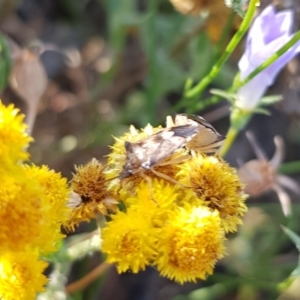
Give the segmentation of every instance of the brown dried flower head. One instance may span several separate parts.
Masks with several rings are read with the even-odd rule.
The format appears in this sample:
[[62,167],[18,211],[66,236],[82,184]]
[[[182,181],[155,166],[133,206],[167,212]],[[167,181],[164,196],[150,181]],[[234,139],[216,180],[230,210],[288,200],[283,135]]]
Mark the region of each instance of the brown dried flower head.
[[283,160],[284,154],[284,144],[282,139],[279,135],[274,138],[274,142],[276,146],[276,150],[272,159],[268,160],[264,152],[258,145],[255,138],[251,132],[247,132],[246,135],[257,157],[257,159],[252,160],[242,165],[238,171],[239,178],[245,185],[245,192],[252,196],[258,196],[264,193],[272,190],[276,192],[280,201],[282,207],[283,213],[287,216],[291,214],[291,203],[289,196],[282,187],[286,188],[298,194],[300,193],[300,190],[296,182],[288,176],[278,174],[277,170]]
[[116,210],[118,202],[116,197],[112,192],[107,190],[107,181],[104,174],[104,167],[98,160],[94,159],[85,165],[77,167],[74,175],[71,181],[71,188],[73,192],[70,197],[69,206],[73,208],[72,215],[69,222],[69,227],[72,231],[76,225],[83,221],[89,221],[93,218],[95,218],[97,214],[107,215],[108,211],[112,211]]

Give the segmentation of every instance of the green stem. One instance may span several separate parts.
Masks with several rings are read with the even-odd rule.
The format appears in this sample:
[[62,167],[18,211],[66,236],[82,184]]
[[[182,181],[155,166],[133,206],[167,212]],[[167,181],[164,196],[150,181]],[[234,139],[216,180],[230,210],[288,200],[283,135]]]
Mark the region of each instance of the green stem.
[[247,12],[243,21],[239,29],[235,34],[229,43],[224,52],[217,62],[212,68],[208,75],[201,80],[198,84],[189,90],[185,92],[185,98],[193,98],[200,94],[210,83],[217,75],[225,62],[226,62],[246,32],[250,25],[253,17],[256,10],[256,5],[259,0],[251,0],[249,4]]
[[155,117],[156,96],[157,74],[156,48],[156,35],[155,20],[157,13],[157,0],[152,0],[148,2],[149,17],[148,20],[148,27],[149,45],[148,43],[149,67],[148,82],[146,92],[147,100],[146,105],[147,111],[148,121],[153,124]]
[[231,146],[235,140],[239,131],[234,127],[230,127],[230,128],[226,136],[226,138],[222,147],[220,150],[220,153],[221,157],[224,157],[227,153],[229,150]]
[[230,117],[231,121],[231,123],[230,127],[226,136],[225,142],[220,150],[220,154],[223,158],[226,155],[236,138],[238,134],[246,125],[250,119],[251,115],[252,115],[251,112],[246,112],[241,110],[237,108],[234,108],[231,113]]
[[228,39],[235,20],[236,14],[234,11],[231,11],[223,31],[222,32],[221,36],[218,42],[217,41],[216,49],[214,57],[214,59],[217,59],[218,57],[222,52],[222,50],[225,45],[225,43]]
[[[224,44],[228,38],[235,19],[236,15],[234,11],[232,11],[229,16],[225,27],[219,40],[214,50],[214,56],[213,54],[210,60],[211,60],[208,66],[207,72],[210,70],[214,63],[221,54],[224,46]],[[190,105],[187,109],[188,114],[189,113],[193,113],[196,111],[200,111],[206,108],[207,107],[217,103],[221,101],[223,99],[221,98],[216,96],[212,96],[212,97],[195,102],[194,105]],[[175,110],[173,107],[173,111],[176,111],[176,107]],[[190,100],[190,102],[194,102],[195,101]],[[185,89],[186,91],[187,89],[187,85]],[[191,87],[191,83],[189,87],[190,88]],[[187,80],[187,84],[189,83]]]
[[282,164],[279,168],[279,172],[285,174],[289,174],[300,173],[300,161],[291,161],[293,162],[289,162]]
[[237,83],[234,87],[235,90],[246,84],[251,80],[258,74],[264,70],[268,67],[273,63],[281,56],[300,40],[300,31],[299,31],[291,38],[292,39],[288,42],[275,53],[260,65],[253,71],[243,80]]

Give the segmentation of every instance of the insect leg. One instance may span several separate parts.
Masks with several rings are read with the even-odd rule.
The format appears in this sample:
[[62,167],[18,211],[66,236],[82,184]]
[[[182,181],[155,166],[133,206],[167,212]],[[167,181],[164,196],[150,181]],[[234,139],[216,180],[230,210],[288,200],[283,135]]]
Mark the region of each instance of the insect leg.
[[185,155],[183,156],[182,156],[178,158],[171,160],[167,161],[157,164],[157,166],[165,166],[173,164],[177,164],[182,162],[188,159],[189,158],[191,157],[189,155]]
[[155,170],[154,169],[154,168],[149,169],[158,177],[170,182],[174,184],[177,184],[184,188],[188,188],[188,186],[182,184],[176,180],[167,175]]

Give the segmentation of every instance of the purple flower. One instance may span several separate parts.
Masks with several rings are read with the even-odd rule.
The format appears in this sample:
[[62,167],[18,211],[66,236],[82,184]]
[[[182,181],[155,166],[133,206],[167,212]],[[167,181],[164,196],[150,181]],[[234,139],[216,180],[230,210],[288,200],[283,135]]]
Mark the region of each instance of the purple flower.
[[[288,42],[293,36],[291,33],[293,20],[293,13],[291,10],[287,10],[277,13],[273,5],[268,5],[255,20],[249,31],[247,39],[246,48],[245,52],[239,62],[240,76],[242,81],[244,79],[261,64]],[[249,82],[238,90],[238,95],[237,106],[245,110],[251,110],[255,108],[267,89],[274,81],[279,72],[291,59],[295,57],[300,50],[300,42],[298,42],[266,69],[257,75]]]

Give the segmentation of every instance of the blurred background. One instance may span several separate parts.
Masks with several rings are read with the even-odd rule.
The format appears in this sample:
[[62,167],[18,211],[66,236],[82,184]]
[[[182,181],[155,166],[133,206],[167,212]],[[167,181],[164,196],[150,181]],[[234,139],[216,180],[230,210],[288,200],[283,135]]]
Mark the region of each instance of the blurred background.
[[[114,137],[123,134],[131,123],[138,128],[143,127],[149,122],[154,125],[164,124],[166,115],[172,114],[176,105],[180,100],[186,80],[191,77],[196,83],[208,72],[240,24],[241,18],[228,9],[222,0],[150,0],[72,0],[0,0],[0,95],[4,104],[13,103],[24,112],[35,141],[30,148],[32,161],[38,165],[45,164],[70,178],[75,165],[85,164],[94,157],[104,162]],[[180,285],[159,276],[154,269],[149,269],[136,275],[129,273],[118,275],[113,267],[82,289],[71,294],[69,299],[136,300],[167,299],[179,300],[234,299],[240,300],[281,299],[300,299],[300,277],[289,286],[287,279],[298,263],[299,253],[295,246],[283,232],[279,225],[285,225],[300,234],[300,195],[289,193],[293,202],[292,217],[285,219],[275,191],[248,199],[249,210],[238,233],[230,236],[228,240],[228,254],[217,266],[214,273],[207,281]],[[268,94],[283,94],[283,100],[270,108],[271,116],[255,115],[246,129],[253,132],[260,146],[270,159],[275,153],[274,136],[281,135],[285,143],[285,162],[300,161],[300,84],[299,57],[287,64]],[[215,126],[220,133],[225,135],[229,127],[229,104],[224,100],[210,101],[210,88],[228,89],[238,69],[237,64],[244,50],[243,42],[236,50],[228,62],[194,107],[187,105],[189,111],[202,116]],[[238,159],[244,163],[256,157],[245,135],[242,131],[226,158],[233,167],[238,167]],[[105,259],[98,252],[73,265],[68,283],[75,282]],[[295,11],[294,31],[300,29],[300,1],[273,0],[279,10],[289,8]],[[299,171],[286,168],[284,172],[299,183]],[[80,226],[77,232],[91,231],[97,226],[91,223]],[[197,2],[195,10],[189,13],[185,9],[185,2]],[[259,11],[273,1],[261,1]],[[181,108],[177,113],[187,111]]]

